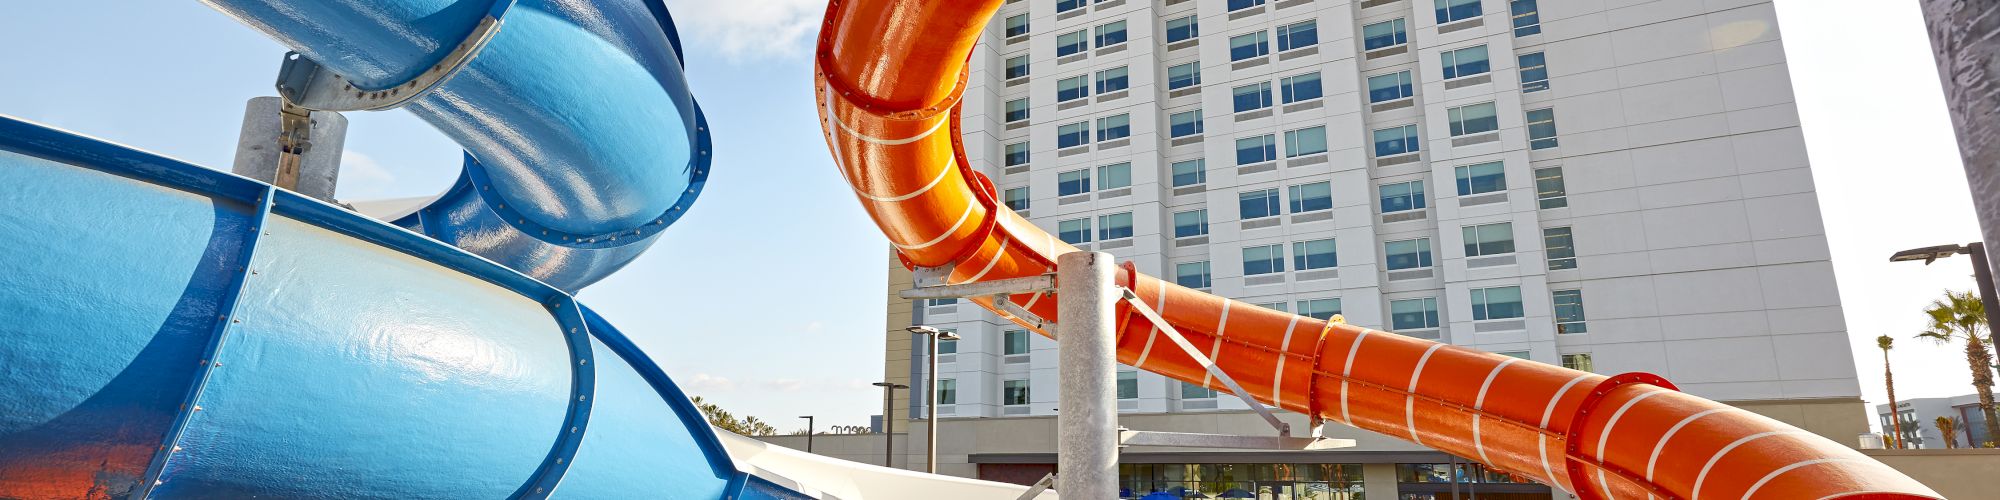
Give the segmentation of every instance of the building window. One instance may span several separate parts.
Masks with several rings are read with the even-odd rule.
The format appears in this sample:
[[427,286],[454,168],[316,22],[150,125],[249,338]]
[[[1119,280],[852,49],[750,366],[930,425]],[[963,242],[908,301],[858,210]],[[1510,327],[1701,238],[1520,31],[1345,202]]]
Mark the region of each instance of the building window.
[[1419,269],[1428,268],[1433,265],[1431,247],[1428,237],[1404,240],[1390,241],[1384,243],[1387,270]]
[[1368,78],[1370,103],[1378,103],[1398,100],[1412,97],[1414,93],[1414,88],[1411,81],[1411,75],[1409,71],[1404,71],[1392,74],[1381,75]]
[[1482,45],[1457,50],[1445,51],[1441,53],[1444,79],[1453,79],[1487,73],[1490,69],[1490,65],[1487,46]]
[[1434,0],[1437,24],[1441,25],[1456,21],[1478,17],[1483,14],[1480,0]]
[[1510,6],[1515,37],[1522,37],[1541,33],[1537,0],[1512,0]]
[[1122,162],[1114,164],[1097,167],[1097,190],[1106,190],[1127,187],[1131,185],[1130,162]]
[[1058,196],[1068,196],[1088,192],[1092,189],[1089,169],[1070,170],[1058,173]]
[[1202,386],[1183,382],[1181,385],[1181,398],[1185,400],[1190,399],[1212,399],[1216,397],[1217,393],[1215,390],[1203,387]]
[[1259,304],[1255,304],[1257,306],[1281,312],[1289,312],[1289,307],[1286,302],[1281,301],[1279,302],[1275,302]]
[[956,404],[956,379],[940,379],[938,382],[938,390],[936,398],[937,405],[951,405]]
[[1124,138],[1130,136],[1129,114],[1122,114],[1097,119],[1098,132],[1097,141],[1104,141]]
[[1136,371],[1118,371],[1116,377],[1116,391],[1117,399],[1123,400],[1138,399],[1138,376]]
[[1061,13],[1081,8],[1088,4],[1090,0],[1058,0],[1056,10],[1057,13]]
[[1190,111],[1170,114],[1170,137],[1176,138],[1202,134],[1204,125],[1201,108]]
[[1098,220],[1099,232],[1099,239],[1104,241],[1129,238],[1133,236],[1133,219],[1131,211],[1100,216]]
[[940,306],[953,305],[958,302],[958,298],[940,298],[938,299],[928,299],[926,303],[926,307],[935,307]]
[[1292,246],[1294,264],[1294,268],[1299,271],[1333,268],[1338,266],[1335,239],[1328,239],[1294,242]]
[[1571,226],[1545,228],[1543,232],[1548,268],[1552,270],[1573,269],[1577,266],[1572,237]]
[[1003,332],[1003,355],[1017,355],[1029,353],[1028,338],[1028,333],[1024,330],[1007,330]]
[[1291,201],[1289,208],[1292,213],[1301,213],[1327,210],[1331,210],[1330,182],[1323,181],[1312,183],[1289,186],[1288,191]]
[[1002,404],[1009,406],[1025,405],[1029,403],[1029,380],[1007,380],[1003,382],[1003,397]]
[[1263,56],[1269,54],[1268,39],[1268,33],[1264,31],[1257,32],[1234,36],[1230,40],[1230,52],[1232,61],[1239,61]]
[[1506,188],[1505,184],[1504,163],[1497,161],[1480,164],[1456,167],[1455,172],[1458,196],[1463,196],[1502,191]]
[[1063,149],[1084,145],[1090,142],[1090,130],[1088,121],[1061,125],[1058,129],[1058,148]]
[[1030,68],[1028,55],[1022,55],[1007,59],[1005,70],[1005,78],[1010,80],[1015,79],[1029,75]]
[[1414,180],[1405,182],[1382,184],[1379,188],[1381,212],[1385,214],[1399,212],[1424,209],[1427,205],[1427,197],[1421,180]]
[[1265,0],[1228,0],[1227,5],[1227,11],[1232,12],[1258,6],[1265,4]]
[[1058,81],[1058,91],[1057,102],[1066,102],[1087,97],[1090,92],[1089,78],[1086,74],[1065,78]]
[[[942,340],[938,342],[938,352],[940,355],[947,354],[956,354],[958,350],[957,346],[958,340]],[[940,329],[943,331],[952,332],[955,330],[949,329]]]
[[1484,103],[1452,108],[1448,110],[1451,136],[1456,137],[1493,131],[1498,129],[1497,114],[1494,102]]
[[1550,86],[1544,51],[1520,55],[1517,59],[1523,92],[1532,92],[1548,90]]
[[1563,174],[1561,167],[1548,167],[1534,170],[1539,208],[1548,209],[1567,207],[1566,190]]
[[1098,26],[1095,29],[1095,42],[1098,47],[1107,47],[1121,44],[1126,42],[1127,38],[1127,23],[1123,20]]
[[1009,38],[1027,34],[1030,30],[1029,16],[1026,13],[1009,17],[1005,21],[1005,36]]
[[1283,246],[1276,244],[1248,247],[1242,249],[1244,276],[1250,276],[1280,273],[1285,272],[1284,253]]
[[1177,212],[1173,214],[1174,228],[1174,237],[1180,238],[1204,235],[1208,234],[1208,217],[1205,208],[1196,210]]
[[1200,84],[1201,73],[1198,61],[1174,66],[1168,68],[1168,84],[1169,90],[1174,90],[1196,86]]
[[1390,303],[1391,325],[1392,330],[1413,330],[1438,328],[1440,324],[1437,306],[1435,298],[1420,298],[1416,299],[1395,300]]
[[1318,43],[1316,25],[1316,21],[1312,20],[1279,27],[1277,33],[1279,51],[1283,52],[1295,49],[1314,46]]
[[1194,38],[1199,36],[1198,16],[1190,15],[1183,17],[1169,20],[1165,22],[1166,42],[1171,43]]
[[1004,192],[1005,205],[1012,210],[1020,211],[1029,209],[1030,206],[1029,187],[1020,187],[1008,189]]
[[1090,220],[1087,218],[1058,221],[1058,238],[1068,244],[1083,244],[1091,241],[1091,233]]
[[1180,263],[1176,265],[1176,276],[1175,283],[1180,286],[1195,289],[1208,289],[1211,285],[1210,261],[1201,261],[1200,262]]
[[1240,113],[1266,108],[1272,105],[1271,83],[1267,82],[1260,82],[1254,84],[1236,87],[1232,91],[1233,112]]
[[1204,184],[1206,180],[1205,167],[1205,159],[1195,159],[1171,163],[1171,169],[1172,187],[1180,187]]
[[1594,371],[1594,366],[1591,354],[1586,353],[1561,354],[1561,366],[1574,370],[1589,372]]
[[1495,352],[1495,354],[1525,360],[1532,360],[1530,351],[1503,351],[1499,352]]
[[1102,94],[1126,89],[1129,85],[1128,72],[1128,67],[1123,66],[1097,72],[1096,77],[1096,88],[1098,93]]
[[1587,333],[1583,298],[1581,290],[1557,290],[1552,292],[1552,297],[1557,333],[1562,334],[1574,334]]
[[1004,145],[1004,164],[1009,167],[1027,164],[1030,160],[1030,149],[1028,141],[1008,144]]
[[1286,157],[1291,158],[1327,152],[1327,143],[1325,126],[1316,126],[1302,129],[1286,131],[1285,134]]
[[1364,50],[1371,50],[1402,45],[1408,42],[1404,19],[1398,18],[1393,20],[1370,24],[1363,27],[1364,45]]
[[1247,191],[1239,193],[1239,219],[1246,220],[1280,215],[1279,195],[1277,188],[1268,188],[1266,189]]
[[1490,320],[1520,318],[1524,316],[1519,286],[1479,288],[1470,289],[1470,295],[1474,320]]
[[1488,256],[1513,253],[1515,249],[1514,239],[1511,230],[1511,223],[1496,223],[1490,224],[1463,226],[1462,233],[1466,257]]
[[1341,302],[1339,298],[1324,298],[1320,299],[1301,300],[1297,302],[1298,314],[1323,321],[1330,320],[1334,315],[1341,314]]
[[1321,76],[1319,72],[1314,72],[1280,79],[1282,101],[1287,104],[1321,98],[1322,94]]
[[1543,149],[1557,147],[1558,143],[1555,116],[1552,108],[1537,109],[1525,112],[1531,149]]
[[1374,144],[1374,155],[1379,158],[1417,152],[1421,149],[1417,126],[1413,124],[1376,130],[1373,132]]
[[1275,135],[1266,135],[1237,139],[1236,144],[1236,165],[1247,165],[1275,160],[1277,156]]
[[1089,47],[1089,42],[1087,30],[1080,30],[1070,33],[1059,35],[1057,39],[1057,56],[1060,57],[1085,52]]
[[1030,108],[1030,101],[1026,98],[1007,101],[1005,105],[1005,121],[1010,123],[1025,120],[1029,118]]

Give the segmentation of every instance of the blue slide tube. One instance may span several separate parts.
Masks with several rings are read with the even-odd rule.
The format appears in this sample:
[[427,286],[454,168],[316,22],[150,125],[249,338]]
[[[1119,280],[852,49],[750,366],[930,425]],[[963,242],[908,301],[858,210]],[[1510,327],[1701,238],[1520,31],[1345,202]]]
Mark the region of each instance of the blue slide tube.
[[503,12],[497,34],[461,71],[405,107],[467,149],[464,174],[443,197],[395,223],[488,258],[566,290],[575,291],[620,268],[648,247],[659,232],[685,212],[702,187],[710,161],[708,130],[687,88],[672,19],[657,1],[628,0],[592,2],[485,0],[206,0],[211,6],[266,34],[365,89],[393,87],[438,63],[490,12]]

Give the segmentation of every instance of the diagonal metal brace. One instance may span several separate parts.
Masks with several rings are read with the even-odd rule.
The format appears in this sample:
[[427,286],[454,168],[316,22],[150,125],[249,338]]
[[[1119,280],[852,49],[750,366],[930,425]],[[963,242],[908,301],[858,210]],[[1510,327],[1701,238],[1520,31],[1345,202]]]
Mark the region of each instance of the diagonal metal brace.
[[1017,500],[1029,500],[1037,498],[1044,492],[1054,487],[1056,479],[1055,473],[1049,473],[1025,490],[1021,496],[1017,497]]
[[287,102],[310,110],[337,111],[385,110],[401,106],[427,93],[465,67],[491,40],[500,28],[505,13],[516,0],[496,0],[469,34],[439,61],[409,80],[383,88],[364,88],[296,52],[287,52],[276,83],[277,91]]
[[1129,289],[1123,289],[1123,300],[1152,323],[1187,354],[1195,360],[1216,379],[1221,381],[1230,391],[1243,400],[1249,408],[1255,411],[1284,437],[1290,437],[1290,426],[1277,418],[1271,411],[1258,401],[1181,334],[1155,311],[1138,298],[1137,294]]

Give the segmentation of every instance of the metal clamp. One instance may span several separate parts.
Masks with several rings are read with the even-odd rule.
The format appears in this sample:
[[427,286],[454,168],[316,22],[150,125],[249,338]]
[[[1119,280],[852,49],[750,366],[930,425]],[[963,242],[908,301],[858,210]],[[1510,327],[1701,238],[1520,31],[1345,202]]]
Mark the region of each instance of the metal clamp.
[[438,62],[407,81],[384,88],[372,89],[358,87],[344,76],[327,70],[317,63],[296,52],[286,54],[276,85],[278,92],[287,102],[309,110],[334,111],[385,110],[401,106],[427,93],[465,67],[495,35],[501,26],[503,15],[516,0],[495,0],[490,9],[469,34]]

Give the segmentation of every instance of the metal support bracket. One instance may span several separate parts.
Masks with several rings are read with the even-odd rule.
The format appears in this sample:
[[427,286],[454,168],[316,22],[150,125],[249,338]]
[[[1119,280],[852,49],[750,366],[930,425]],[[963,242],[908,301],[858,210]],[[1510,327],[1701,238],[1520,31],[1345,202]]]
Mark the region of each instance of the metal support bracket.
[[383,88],[370,89],[357,86],[346,77],[332,72],[297,52],[287,52],[276,85],[278,92],[287,102],[310,110],[335,111],[384,110],[401,106],[430,91],[465,67],[491,40],[502,25],[503,16],[516,0],[495,0],[489,10],[468,35],[440,60],[407,81]]
[[1279,437],[1290,437],[1290,425],[1279,420],[1268,408],[1252,396],[1210,359],[1146,304],[1130,289],[1123,289],[1123,300],[1152,323],[1187,354],[1198,362],[1210,374],[1222,383],[1279,432]]
[[1055,325],[1009,300],[1009,296],[1017,294],[1034,294],[1049,293],[1055,291],[1055,278],[1053,274],[951,285],[945,283],[945,277],[949,275],[950,269],[946,267],[918,267],[914,272],[916,287],[899,293],[900,297],[912,299],[926,299],[988,297],[996,307],[1007,314],[1032,324],[1040,330]]
[[1120,428],[1119,441],[1121,446],[1143,446],[1278,450],[1299,450],[1312,451],[1354,447],[1356,440],[1324,438],[1316,436],[1306,437],[1274,436],[1251,436],[1193,433],[1138,431]]
[[1030,500],[1039,497],[1041,494],[1054,486],[1056,479],[1055,473],[1048,473],[1042,478],[1030,486],[1017,500]]

